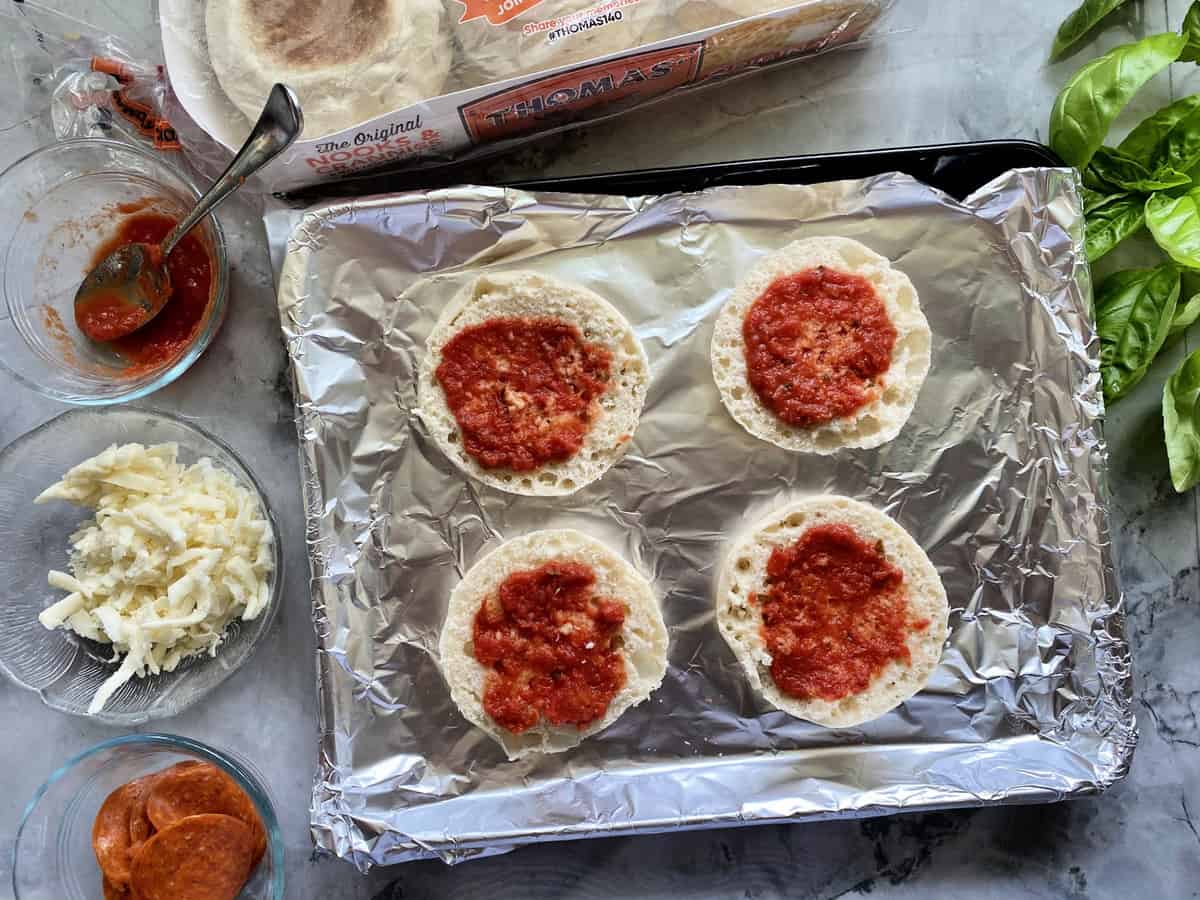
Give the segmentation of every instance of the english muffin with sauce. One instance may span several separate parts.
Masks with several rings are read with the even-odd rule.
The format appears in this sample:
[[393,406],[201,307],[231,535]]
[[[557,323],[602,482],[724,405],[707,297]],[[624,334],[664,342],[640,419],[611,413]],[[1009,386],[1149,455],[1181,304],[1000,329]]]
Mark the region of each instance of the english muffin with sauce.
[[506,542],[474,565],[452,593],[440,639],[440,661],[453,699],[466,718],[500,743],[511,760],[530,754],[563,752],[612,723],[628,709],[646,699],[660,684],[666,672],[668,635],[657,600],[649,583],[630,564],[597,540],[575,530],[543,530]]
[[624,454],[638,424],[649,383],[649,365],[644,349],[627,320],[608,302],[590,290],[526,270],[481,275],[449,303],[430,335],[419,375],[418,412],[433,439],[450,460],[470,476],[507,492],[537,496],[568,495],[601,477]]
[[800,500],[765,517],[735,544],[721,568],[716,607],[719,630],[741,664],[752,687],[773,706],[799,718],[832,728],[850,728],[885,714],[924,688],[939,662],[947,635],[948,601],[940,577],[924,551],[900,525],[874,507],[848,498],[829,495]]
[[251,121],[256,120],[273,84],[281,81],[293,89],[301,102],[305,121],[304,139],[309,140],[346,129],[369,119],[439,95],[445,86],[452,55],[450,35],[440,0],[207,0],[205,19],[210,62],[222,90]]
[[910,416],[930,366],[931,332],[910,279],[882,256],[856,241],[842,237],[815,237],[794,242],[763,258],[732,294],[717,317],[711,347],[712,371],[722,399],[734,419],[754,436],[790,450],[826,454],[845,448],[872,448],[894,439]]

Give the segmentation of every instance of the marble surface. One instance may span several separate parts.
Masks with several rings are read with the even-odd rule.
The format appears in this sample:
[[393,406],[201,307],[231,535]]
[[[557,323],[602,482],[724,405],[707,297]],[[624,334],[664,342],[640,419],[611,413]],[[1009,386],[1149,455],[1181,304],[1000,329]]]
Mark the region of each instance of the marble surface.
[[[276,627],[248,666],[196,708],[153,727],[236,748],[267,773],[286,835],[290,897],[388,900],[630,897],[836,897],[952,898],[1200,896],[1200,669],[1193,650],[1200,641],[1197,495],[1172,493],[1162,443],[1158,388],[1178,359],[1200,340],[1199,329],[1168,351],[1143,385],[1109,414],[1113,519],[1135,657],[1138,715],[1143,735],[1130,778],[1105,795],[1041,807],[1005,807],[875,819],[546,845],[456,867],[424,862],[360,875],[342,861],[314,858],[305,823],[316,748],[315,670],[291,402],[261,225],[254,204],[235,200],[220,214],[231,238],[232,302],[229,318],[211,349],[183,379],[144,402],[188,417],[228,439],[263,479],[280,521],[287,553],[287,587]],[[1052,97],[1071,70],[1098,49],[1179,25],[1188,5],[1184,0],[1146,0],[1119,14],[1113,28],[1072,59],[1051,67],[1044,62],[1053,29],[1075,0],[901,0],[887,37],[870,48],[776,71],[553,139],[489,166],[492,177],[555,175],[760,156],[1005,137],[1043,138]],[[118,732],[51,712],[32,694],[0,682],[0,896],[8,896],[11,845],[22,808],[35,787],[65,758]],[[46,67],[20,18],[21,4],[0,9],[0,70],[30,83],[0,95],[0,161],[50,140],[44,97],[31,79]],[[131,47],[154,53],[153,8],[149,0],[48,0],[51,6],[104,25]],[[0,376],[0,444],[9,441],[64,409]],[[1148,86],[1117,126],[1126,127],[1175,96],[1200,89],[1200,70],[1180,65]],[[1147,247],[1130,246],[1105,268],[1146,257]]]

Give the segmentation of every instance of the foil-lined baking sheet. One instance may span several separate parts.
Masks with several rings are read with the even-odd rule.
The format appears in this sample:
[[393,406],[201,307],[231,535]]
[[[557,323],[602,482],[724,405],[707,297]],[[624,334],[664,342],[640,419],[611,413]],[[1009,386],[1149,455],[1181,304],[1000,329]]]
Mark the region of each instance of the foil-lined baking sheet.
[[[727,187],[659,197],[586,196],[474,187],[366,199],[269,214],[267,222],[280,272],[279,310],[294,370],[319,651],[322,741],[310,817],[317,845],[366,867],[433,856],[453,863],[532,841],[875,814],[935,807],[1047,800],[1103,789],[1124,775],[1137,737],[1130,697],[1130,664],[1108,532],[1097,352],[1075,177],[1068,169],[1015,170],[960,203],[902,174],[812,186]],[[889,512],[927,549],[949,592],[952,632],[929,688],[886,716],[859,728],[829,731],[771,709],[754,695],[714,625],[712,591],[730,537],[767,512],[804,494],[829,491],[859,498]],[[442,306],[481,271],[530,268],[590,287],[613,302],[634,323],[651,359],[653,380],[642,420],[627,456],[598,482],[567,498],[517,498],[470,481],[440,453],[413,411],[423,343]],[[455,709],[439,668],[436,645],[448,595],[467,568],[501,541],[536,528],[577,527],[621,550],[655,584],[671,634],[669,674],[651,698],[569,753],[513,762]],[[932,368],[911,419],[898,439],[878,449],[823,457],[792,454],[748,436],[724,411],[710,373],[708,349],[715,312],[758,257],[802,236],[852,236],[885,255],[914,281],[933,332]]]

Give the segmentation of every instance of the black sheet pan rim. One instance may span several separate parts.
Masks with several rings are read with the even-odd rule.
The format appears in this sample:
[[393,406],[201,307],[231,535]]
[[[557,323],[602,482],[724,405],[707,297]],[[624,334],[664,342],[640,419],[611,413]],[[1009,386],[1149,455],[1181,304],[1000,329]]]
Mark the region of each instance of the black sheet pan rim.
[[[499,181],[496,186],[543,191],[631,195],[692,191],[722,184],[815,183],[872,177],[890,172],[903,172],[959,200],[1011,169],[1031,167],[1061,167],[1066,164],[1047,146],[1029,139],[998,139],[870,149],[820,154],[785,155],[558,177]],[[449,165],[430,169],[365,175],[276,195],[290,205],[307,206],[327,201],[493,182],[477,168]]]
[[[614,194],[668,193],[697,190],[723,184],[815,183],[866,178],[899,171],[961,200],[1005,172],[1021,167],[1061,167],[1065,165],[1049,147],[1030,140],[998,140],[854,151],[839,153],[773,157],[520,181],[503,186],[532,190]],[[973,164],[979,172],[964,173],[961,168]]]

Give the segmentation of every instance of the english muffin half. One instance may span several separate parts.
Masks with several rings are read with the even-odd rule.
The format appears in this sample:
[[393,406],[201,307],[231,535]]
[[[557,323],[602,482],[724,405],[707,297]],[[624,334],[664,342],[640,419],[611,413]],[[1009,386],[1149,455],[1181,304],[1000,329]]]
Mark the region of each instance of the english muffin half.
[[855,240],[842,237],[815,237],[796,241],[764,257],[734,291],[717,316],[711,346],[712,369],[722,400],[734,419],[752,435],[786,449],[828,455],[844,448],[874,448],[895,438],[910,416],[930,366],[931,332],[911,281],[884,257]]
[[735,543],[721,568],[715,608],[719,630],[743,668],[753,689],[773,706],[799,718],[832,728],[852,727],[885,714],[921,690],[937,667],[947,635],[948,601],[940,577],[924,551],[899,524],[873,507],[849,498],[827,495],[799,500],[766,516]]
[[637,427],[650,381],[649,361],[632,327],[615,307],[591,290],[527,270],[481,275],[449,303],[429,337],[419,376],[419,415],[435,442],[452,462],[471,477],[506,492],[535,496],[565,496],[598,479],[624,455]]
[[304,139],[311,140],[440,95],[444,87],[451,63],[451,41],[442,4],[436,0],[206,0],[205,21],[210,62],[220,85],[229,98],[251,121],[257,120],[273,84],[280,81],[293,89],[301,102],[305,121]]
[[[473,565],[451,595],[440,639],[440,662],[453,699],[466,718],[498,742],[510,758],[565,751],[616,721],[627,710],[645,700],[661,683],[667,667],[668,636],[656,596],[648,581],[629,563],[600,542],[576,530],[542,530],[506,542]],[[565,698],[554,695],[559,685],[573,694]]]

